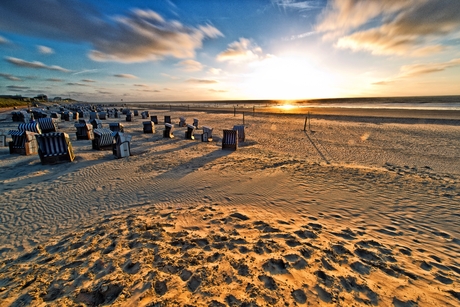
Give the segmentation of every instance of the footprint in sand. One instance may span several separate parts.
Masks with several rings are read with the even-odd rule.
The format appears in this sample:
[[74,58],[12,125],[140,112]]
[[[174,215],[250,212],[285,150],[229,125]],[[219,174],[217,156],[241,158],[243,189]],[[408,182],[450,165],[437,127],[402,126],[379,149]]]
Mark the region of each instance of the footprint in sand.
[[272,277],[265,275],[261,275],[257,278],[262,282],[263,282],[265,288],[269,289],[270,290],[276,290],[278,287],[275,281]]
[[307,297],[305,293],[302,289],[297,289],[292,292],[292,296],[297,303],[302,304],[306,303],[307,299]]

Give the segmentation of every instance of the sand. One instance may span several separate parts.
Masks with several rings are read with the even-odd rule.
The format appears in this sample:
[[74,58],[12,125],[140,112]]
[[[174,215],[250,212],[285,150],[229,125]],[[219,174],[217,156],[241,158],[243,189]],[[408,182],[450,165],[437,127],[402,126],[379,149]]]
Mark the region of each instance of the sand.
[[[42,166],[38,156],[10,155],[7,147],[0,148],[0,306],[403,306],[460,306],[460,161],[460,126],[452,123],[405,120],[390,122],[374,118],[311,118],[311,130],[303,131],[305,115],[245,115],[246,138],[237,151],[222,151],[221,146],[222,131],[242,122],[242,115],[150,109],[150,114],[159,116],[155,134],[143,134],[140,115],[132,122],[111,118],[102,122],[121,122],[132,139],[130,157],[116,160],[111,151],[92,151],[90,141],[76,139],[73,121],[59,123],[59,130],[70,135],[76,158],[74,162]],[[200,142],[201,129],[195,131],[196,140],[184,139],[186,128],[176,127],[173,139],[162,138],[163,115],[170,115],[175,125],[183,115],[189,124],[198,117],[200,126],[214,127],[214,142]],[[5,112],[0,117],[0,129],[7,130],[17,126]]]

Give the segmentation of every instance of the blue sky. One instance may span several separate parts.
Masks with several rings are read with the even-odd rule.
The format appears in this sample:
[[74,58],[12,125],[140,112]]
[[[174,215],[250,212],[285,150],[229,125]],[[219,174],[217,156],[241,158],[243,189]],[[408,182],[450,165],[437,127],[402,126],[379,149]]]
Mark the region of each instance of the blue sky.
[[17,0],[0,2],[0,93],[32,97],[42,93],[52,97],[69,97],[83,101],[169,101],[174,100],[295,99],[346,97],[442,95],[460,95],[460,1],[456,0],[252,0],[225,1],[215,0],[86,1],[82,0]]

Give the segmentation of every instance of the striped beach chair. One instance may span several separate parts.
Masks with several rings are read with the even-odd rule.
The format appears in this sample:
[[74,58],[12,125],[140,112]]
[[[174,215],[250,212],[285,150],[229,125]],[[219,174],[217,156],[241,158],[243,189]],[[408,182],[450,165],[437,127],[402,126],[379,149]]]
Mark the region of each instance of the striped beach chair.
[[104,128],[103,127],[103,125],[101,120],[99,119],[93,119],[89,122],[92,124],[93,128],[93,130],[98,129]]
[[72,162],[75,158],[70,139],[67,133],[57,132],[48,133],[36,135],[37,140],[38,144],[38,153],[42,164],[54,164],[64,162]]
[[187,139],[194,140],[195,138],[194,136],[195,126],[188,124],[187,127],[187,131],[185,133],[185,138]]
[[146,133],[155,133],[154,123],[151,121],[144,121],[143,124],[143,132]]
[[212,137],[213,128],[205,126],[203,126],[202,131],[203,129],[202,137],[201,135],[201,140],[204,142],[212,142],[213,138]]
[[7,134],[11,135],[12,141],[8,142],[10,154],[14,154],[15,153],[23,155],[30,155],[38,153],[38,147],[36,138],[36,134],[34,132],[26,131],[22,131],[10,130]]
[[156,125],[158,125],[158,117],[155,115],[153,115],[150,117],[152,122]]
[[186,122],[186,118],[184,117],[180,117],[179,127],[185,127],[187,125]]
[[163,137],[166,138],[174,138],[173,131],[174,130],[173,125],[169,123],[165,123],[165,128],[163,132]]
[[103,111],[99,112],[98,111],[98,115],[99,119],[103,120],[104,118],[104,120],[107,119],[107,112]]
[[55,122],[53,118],[49,118],[47,117],[45,118],[41,118],[37,119],[37,121],[42,132],[43,133],[53,132],[57,132],[58,127],[56,122]]
[[41,130],[39,125],[38,122],[32,122],[30,123],[22,123],[18,125],[18,130],[21,131],[27,131],[34,132],[40,134],[42,133],[42,130]]
[[237,130],[238,132],[238,141],[240,142],[244,142],[245,140],[245,126],[243,125],[235,125],[233,128],[233,130]]
[[114,141],[113,134],[114,132],[109,129],[103,128],[99,129],[94,129],[93,131],[94,135],[94,139],[92,141],[92,149],[99,150],[112,150],[113,144],[113,139]]
[[194,118],[193,121],[193,127],[194,125],[196,129],[198,129],[198,125],[199,121],[197,118]]
[[164,123],[166,124],[167,123],[171,124],[171,116],[167,115],[165,115],[164,118]]
[[83,120],[83,122],[75,123],[75,125],[74,125],[77,130],[76,133],[77,140],[90,140],[94,139],[93,128],[93,126],[92,125],[87,123]]
[[222,149],[235,150],[237,150],[238,146],[238,130],[223,130],[222,147]]
[[150,115],[149,111],[144,111],[142,112],[141,113],[142,119],[146,119],[150,117]]
[[130,121],[134,120],[134,117],[132,112],[130,112],[126,114],[126,121],[128,122],[132,122]]

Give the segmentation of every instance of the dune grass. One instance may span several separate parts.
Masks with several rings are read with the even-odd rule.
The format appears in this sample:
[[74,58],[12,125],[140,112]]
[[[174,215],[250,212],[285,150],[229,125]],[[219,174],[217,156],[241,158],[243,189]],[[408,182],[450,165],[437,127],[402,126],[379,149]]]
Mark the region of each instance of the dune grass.
[[20,100],[9,98],[0,98],[0,108],[12,107],[17,106],[27,106],[27,102]]

